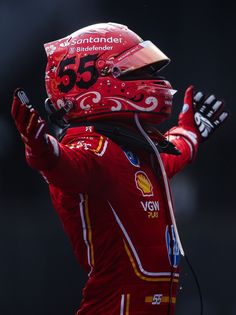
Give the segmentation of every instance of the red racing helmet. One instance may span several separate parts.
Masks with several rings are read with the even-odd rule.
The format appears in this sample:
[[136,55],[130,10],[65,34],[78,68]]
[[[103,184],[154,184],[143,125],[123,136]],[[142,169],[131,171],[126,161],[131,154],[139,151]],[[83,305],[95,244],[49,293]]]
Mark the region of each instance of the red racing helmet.
[[64,38],[48,43],[44,45],[48,59],[45,78],[47,94],[51,102],[51,109],[55,112],[64,110],[64,118],[66,122],[79,122],[89,120],[108,119],[117,120],[133,117],[133,112],[139,112],[142,120],[154,123],[160,123],[170,116],[174,91],[169,82],[155,74],[170,62],[169,58],[157,47],[150,41],[144,41],[135,33],[123,25],[115,23],[100,23],[83,28]]

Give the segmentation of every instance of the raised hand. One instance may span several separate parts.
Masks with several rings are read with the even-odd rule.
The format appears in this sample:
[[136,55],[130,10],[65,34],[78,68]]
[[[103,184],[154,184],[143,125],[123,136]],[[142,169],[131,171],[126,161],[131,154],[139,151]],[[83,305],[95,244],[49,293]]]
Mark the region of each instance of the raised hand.
[[46,138],[47,126],[45,120],[41,118],[37,111],[33,107],[30,103],[28,98],[26,94],[23,89],[19,88],[14,92],[14,98],[12,104],[11,113],[14,120],[17,128],[20,134],[23,141],[30,150],[36,154],[44,150],[47,145],[47,136]]
[[204,141],[208,139],[219,126],[223,125],[228,116],[228,112],[224,110],[224,102],[218,99],[213,94],[206,97],[201,91],[194,91],[192,85],[185,91],[184,103],[182,111],[179,116],[179,125],[187,130],[196,131],[197,136],[199,141]]

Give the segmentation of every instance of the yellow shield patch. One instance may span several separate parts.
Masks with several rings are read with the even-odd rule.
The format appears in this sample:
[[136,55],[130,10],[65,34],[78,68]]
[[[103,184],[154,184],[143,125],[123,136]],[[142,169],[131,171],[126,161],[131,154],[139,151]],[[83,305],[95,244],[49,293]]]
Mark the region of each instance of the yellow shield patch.
[[139,171],[135,173],[135,177],[136,187],[141,191],[143,196],[153,196],[153,187],[150,180],[149,179],[146,173],[142,171]]

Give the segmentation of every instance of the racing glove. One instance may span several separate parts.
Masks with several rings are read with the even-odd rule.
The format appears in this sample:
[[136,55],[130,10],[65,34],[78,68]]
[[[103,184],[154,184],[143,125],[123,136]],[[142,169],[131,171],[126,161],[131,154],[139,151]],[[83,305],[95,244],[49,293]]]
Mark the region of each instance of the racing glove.
[[48,129],[45,120],[41,118],[37,111],[33,107],[30,103],[28,98],[26,94],[23,89],[18,88],[14,93],[14,97],[12,103],[11,114],[15,122],[16,127],[18,130],[25,145],[26,149],[26,157],[29,164],[34,168],[39,168],[40,170],[40,165],[33,166],[38,158],[44,156],[44,164],[50,161],[50,165],[59,155],[59,146],[56,140],[51,136],[47,134]]
[[224,123],[228,116],[228,112],[224,110],[224,105],[223,101],[217,99],[215,95],[210,95],[206,97],[201,91],[197,91],[193,92],[193,86],[191,86],[185,91],[184,103],[182,111],[179,116],[179,126],[180,126],[186,129],[193,130],[195,127],[198,140],[201,142],[206,140],[214,133],[216,129]]
[[193,90],[193,86],[189,86],[185,93],[184,100],[184,104],[178,120],[178,126],[173,128],[169,132],[169,134],[177,136],[181,136],[185,138],[191,148],[192,153],[192,157],[194,157],[197,150],[198,144],[206,140],[214,133],[216,129],[224,123],[228,116],[228,112],[224,110],[224,105],[223,101],[218,100],[214,95],[210,95],[206,97],[202,92],[198,91],[194,92]]

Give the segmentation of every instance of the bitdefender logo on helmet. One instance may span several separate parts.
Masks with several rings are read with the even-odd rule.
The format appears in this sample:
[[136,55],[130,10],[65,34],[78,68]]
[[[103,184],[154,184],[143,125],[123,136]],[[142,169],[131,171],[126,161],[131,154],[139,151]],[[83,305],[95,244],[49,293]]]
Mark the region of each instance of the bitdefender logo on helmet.
[[87,51],[99,51],[112,50],[113,48],[113,46],[106,46],[108,45],[101,46],[97,46],[93,45],[93,46],[80,47],[76,47],[76,52]]

